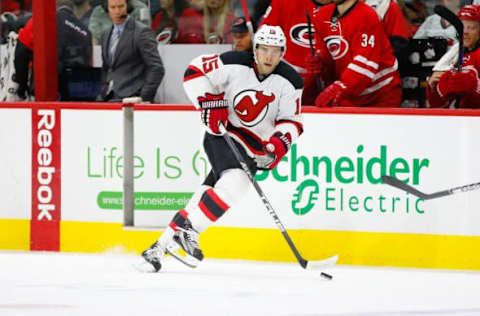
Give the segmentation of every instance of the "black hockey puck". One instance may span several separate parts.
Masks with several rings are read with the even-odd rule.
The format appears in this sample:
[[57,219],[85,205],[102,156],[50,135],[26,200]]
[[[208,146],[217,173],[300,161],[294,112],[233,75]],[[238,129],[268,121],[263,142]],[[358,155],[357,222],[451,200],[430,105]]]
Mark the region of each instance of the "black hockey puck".
[[321,272],[320,276],[328,280],[332,280],[333,278],[333,276],[329,274],[322,272]]

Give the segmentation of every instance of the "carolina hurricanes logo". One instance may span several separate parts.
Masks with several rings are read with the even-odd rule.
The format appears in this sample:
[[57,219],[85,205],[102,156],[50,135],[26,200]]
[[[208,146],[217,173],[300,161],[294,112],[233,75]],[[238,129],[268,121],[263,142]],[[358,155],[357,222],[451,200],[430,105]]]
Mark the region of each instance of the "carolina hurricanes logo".
[[235,96],[233,101],[234,105],[234,110],[237,115],[241,121],[243,125],[251,127],[256,125],[263,120],[266,115],[268,111],[268,106],[271,102],[275,100],[275,96],[272,92],[271,95],[265,95],[263,91],[249,90],[244,90]]
[[341,36],[333,35],[335,36],[329,36],[325,38],[324,39],[325,42],[328,50],[334,60],[340,59],[341,58],[345,56],[349,49],[349,45],[347,41]]
[[161,44],[166,44],[170,43],[173,39],[172,40],[173,30],[170,28],[166,28],[160,32],[156,37],[157,42]]
[[[308,25],[305,23],[300,23],[302,24],[297,24],[291,27],[290,30],[290,37],[294,43],[300,46],[309,48],[309,40]],[[312,25],[312,43],[315,44],[314,35],[314,30]]]

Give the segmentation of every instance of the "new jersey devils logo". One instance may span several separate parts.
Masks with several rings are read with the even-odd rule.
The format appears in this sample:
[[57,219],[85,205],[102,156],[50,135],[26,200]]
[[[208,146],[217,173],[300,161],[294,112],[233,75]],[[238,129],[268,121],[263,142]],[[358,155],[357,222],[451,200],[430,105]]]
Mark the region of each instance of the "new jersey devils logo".
[[329,36],[325,38],[324,39],[325,42],[328,50],[333,59],[335,60],[339,59],[343,57],[347,54],[349,47],[349,45],[347,41],[341,36],[333,35],[335,36]]
[[[309,40],[308,25],[305,23],[300,23],[302,24],[297,24],[291,27],[290,30],[290,37],[294,43],[300,46],[309,48]],[[314,36],[314,31],[312,26],[312,41],[313,45],[315,43]]]
[[251,127],[256,125],[263,120],[266,115],[268,111],[268,106],[271,102],[275,100],[275,94],[267,95],[262,92],[264,91],[250,90],[244,90],[235,96],[233,101],[234,105],[234,110],[238,117],[241,121],[243,125]]

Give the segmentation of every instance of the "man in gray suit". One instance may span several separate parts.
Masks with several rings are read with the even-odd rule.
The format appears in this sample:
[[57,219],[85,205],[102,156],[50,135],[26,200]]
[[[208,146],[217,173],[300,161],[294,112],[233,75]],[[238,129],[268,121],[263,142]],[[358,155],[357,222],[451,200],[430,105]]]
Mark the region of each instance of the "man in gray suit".
[[104,33],[102,37],[103,83],[99,101],[119,100],[126,97],[139,96],[146,102],[152,102],[158,87],[164,75],[164,68],[157,49],[157,44],[151,29],[139,22],[129,17],[128,13],[132,10],[129,0],[105,0],[103,4],[113,23],[112,27]]

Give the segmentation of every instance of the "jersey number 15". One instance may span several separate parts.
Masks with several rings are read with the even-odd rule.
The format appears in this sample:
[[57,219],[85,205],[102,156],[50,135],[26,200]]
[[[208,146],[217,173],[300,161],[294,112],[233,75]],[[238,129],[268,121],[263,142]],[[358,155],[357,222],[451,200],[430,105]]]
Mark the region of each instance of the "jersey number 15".
[[218,55],[212,55],[214,56],[207,57],[203,57],[202,60],[202,65],[204,73],[207,73],[213,70],[218,68]]

